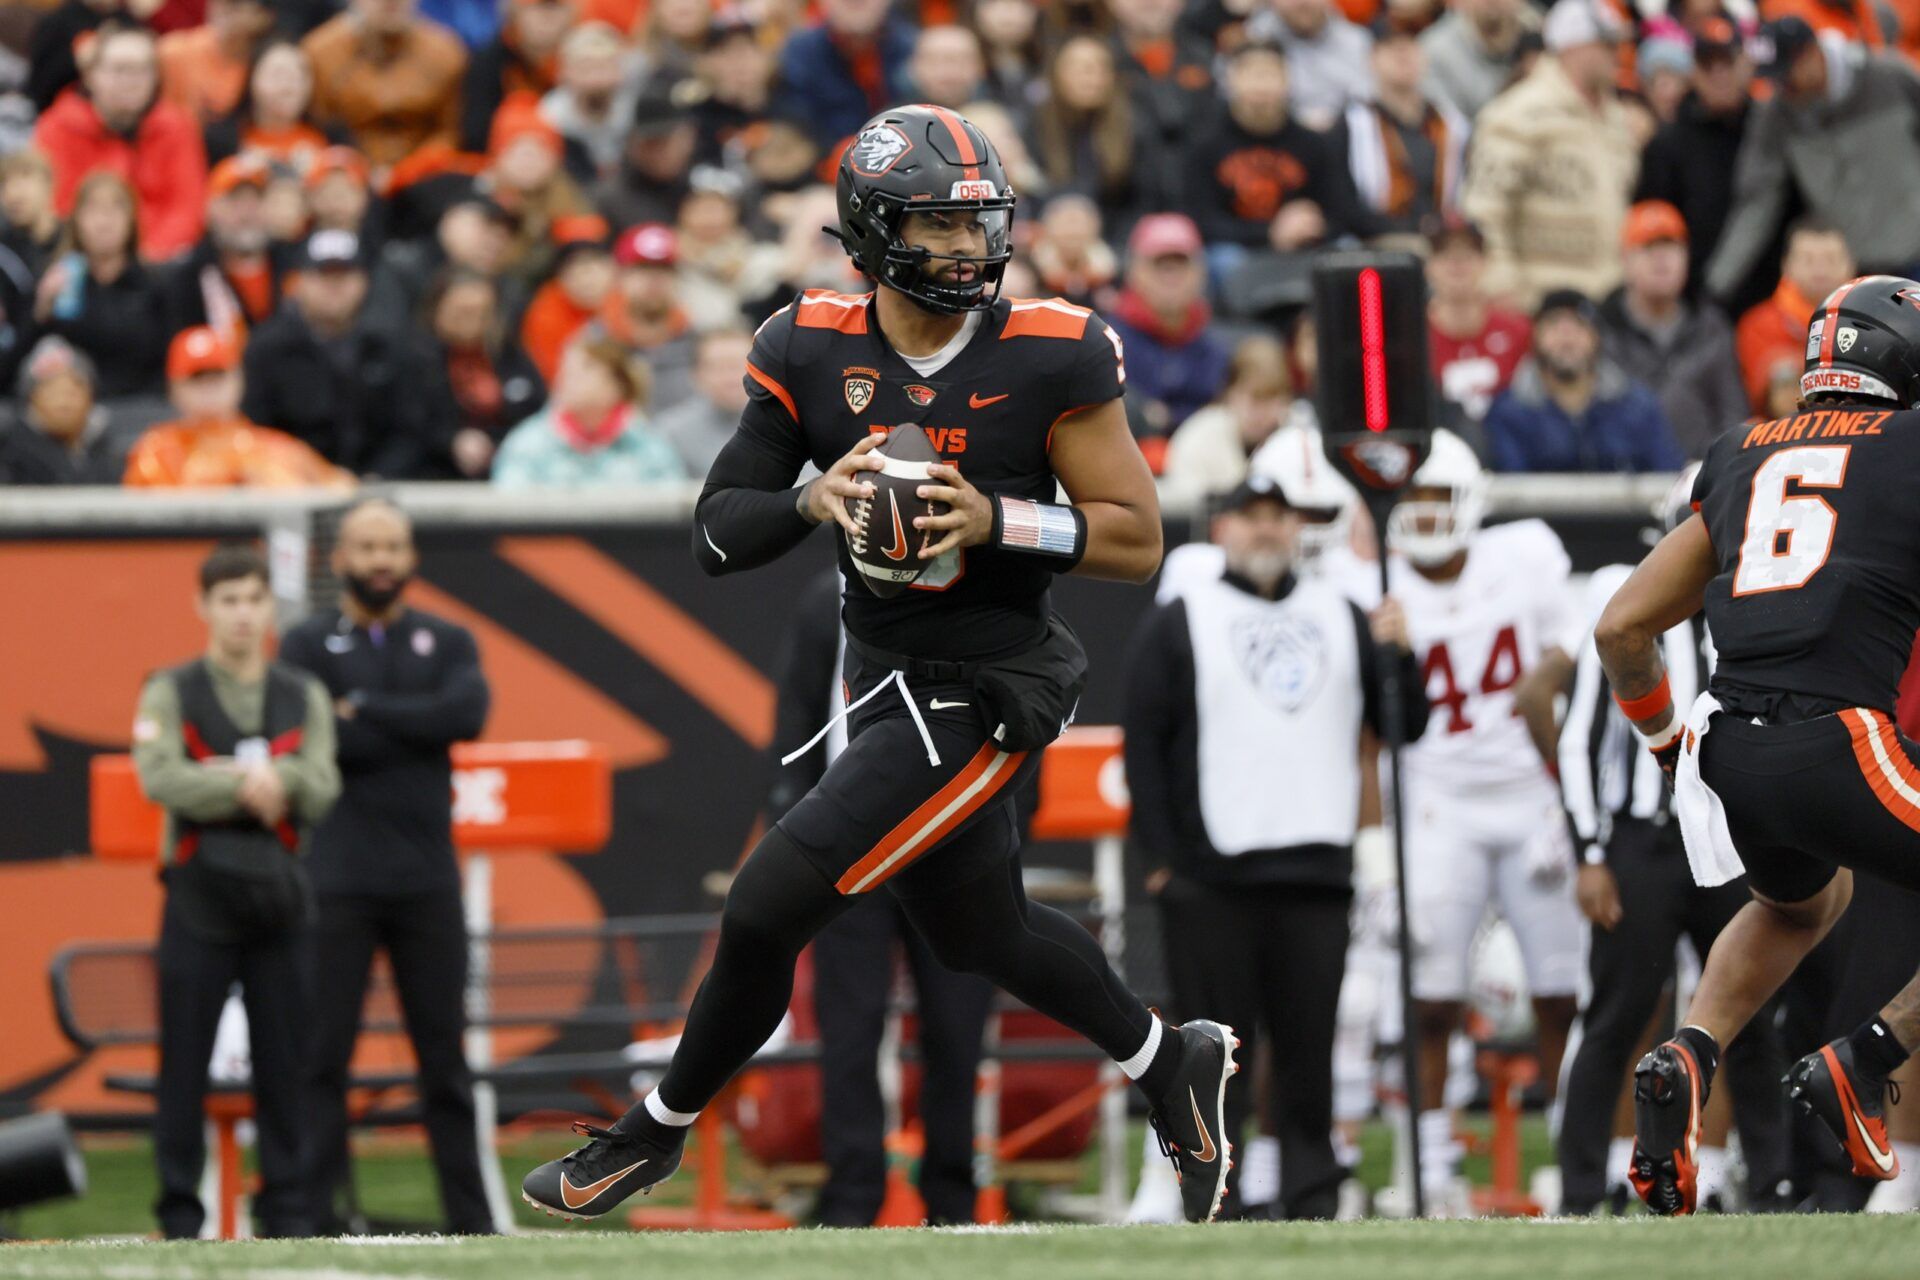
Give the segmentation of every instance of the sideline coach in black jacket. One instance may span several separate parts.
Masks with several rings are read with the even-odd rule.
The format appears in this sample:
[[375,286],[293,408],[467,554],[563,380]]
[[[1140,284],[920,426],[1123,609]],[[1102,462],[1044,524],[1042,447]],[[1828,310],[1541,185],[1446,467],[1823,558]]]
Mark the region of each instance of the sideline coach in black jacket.
[[390,501],[369,498],[352,507],[340,524],[332,568],[344,587],[339,607],[310,618],[285,636],[280,658],[319,677],[334,701],[343,789],[339,803],[314,832],[310,867],[317,899],[313,1035],[308,1075],[309,1173],[316,1225],[322,1233],[341,1230],[334,1198],[348,1173],[346,1082],[374,951],[386,950],[419,1066],[419,1092],[448,1228],[465,1234],[494,1231],[482,1183],[471,1080],[463,1049],[468,940],[451,832],[451,744],[479,736],[490,699],[472,635],[462,627],[404,605],[401,597],[417,563],[410,522]]
[[[1348,944],[1354,842],[1362,793],[1360,753],[1362,726],[1382,732],[1381,677],[1396,665],[1405,699],[1401,728],[1409,742],[1424,732],[1428,709],[1398,603],[1389,598],[1370,619],[1326,582],[1292,572],[1302,524],[1314,514],[1290,506],[1278,481],[1256,475],[1230,494],[1212,532],[1225,551],[1225,573],[1152,610],[1134,639],[1123,720],[1125,762],[1133,806],[1131,834],[1162,916],[1176,1011],[1215,1009],[1246,1037],[1257,1027],[1272,1046],[1271,1106],[1280,1144],[1280,1215],[1289,1218],[1331,1218],[1343,1173],[1331,1146],[1333,1041]],[[1225,1120],[1235,1143],[1252,1108],[1247,1086],[1229,1084]]]

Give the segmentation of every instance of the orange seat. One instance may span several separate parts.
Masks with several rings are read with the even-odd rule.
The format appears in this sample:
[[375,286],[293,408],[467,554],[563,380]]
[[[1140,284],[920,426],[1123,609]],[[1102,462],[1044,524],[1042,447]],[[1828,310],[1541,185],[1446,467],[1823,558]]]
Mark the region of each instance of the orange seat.
[[[452,747],[454,843],[463,852],[533,847],[556,852],[595,852],[607,842],[612,822],[611,767],[605,748],[581,740],[537,743],[462,743]],[[142,793],[130,755],[101,754],[92,758],[89,797],[90,840],[95,857],[150,861],[158,856],[163,812]]]

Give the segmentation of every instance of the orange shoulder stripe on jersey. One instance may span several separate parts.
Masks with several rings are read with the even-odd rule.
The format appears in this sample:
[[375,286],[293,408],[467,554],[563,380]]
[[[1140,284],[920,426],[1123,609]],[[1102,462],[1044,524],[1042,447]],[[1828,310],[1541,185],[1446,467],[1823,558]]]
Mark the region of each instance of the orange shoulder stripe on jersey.
[[966,166],[963,177],[968,180],[978,179],[979,175],[979,158],[967,133],[964,121],[947,108],[929,104],[933,112],[946,128],[954,140],[961,165]]
[[1908,759],[1890,722],[1882,722],[1878,714],[1862,708],[1849,708],[1839,713],[1850,734],[1856,759],[1869,786],[1888,812],[1911,829],[1920,832],[1920,773]]
[[797,327],[827,329],[849,334],[866,334],[868,322],[868,309],[872,295],[844,295],[825,290],[808,290],[795,306],[794,321]]
[[836,889],[843,894],[863,893],[875,888],[935,846],[998,793],[1017,772],[1027,753],[1005,753],[988,741],[956,775],[902,821],[836,882]]
[[797,425],[800,420],[796,404],[791,394],[780,382],[764,372],[749,361],[746,365],[747,374],[756,382],[773,394],[787,410]]
[[1839,309],[1856,282],[1850,282],[1840,288],[1833,294],[1826,313],[1821,342],[1820,367],[1831,366],[1835,345],[1835,335]]
[[1030,336],[1079,340],[1084,336],[1093,312],[1056,299],[1026,300],[1014,300],[1000,338],[1006,340],[1022,336]]

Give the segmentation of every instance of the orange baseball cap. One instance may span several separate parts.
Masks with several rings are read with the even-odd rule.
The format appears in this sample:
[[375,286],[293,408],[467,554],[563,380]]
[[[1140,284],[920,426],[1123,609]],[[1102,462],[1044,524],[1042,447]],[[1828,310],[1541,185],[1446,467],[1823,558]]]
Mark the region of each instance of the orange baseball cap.
[[336,145],[325,148],[314,157],[305,178],[305,186],[311,190],[328,177],[337,174],[349,175],[356,183],[365,186],[369,179],[369,170],[365,158],[352,146]]
[[1674,205],[1665,201],[1647,200],[1633,205],[1627,215],[1623,231],[1623,245],[1627,248],[1638,248],[1662,241],[1674,241],[1685,245],[1690,238],[1684,217]]
[[233,371],[241,362],[240,346],[231,335],[208,326],[196,326],[180,332],[170,344],[167,361],[167,375],[170,381],[181,381],[204,373]]
[[493,116],[489,136],[489,156],[497,157],[515,142],[524,137],[535,137],[557,155],[563,148],[562,134],[540,113],[538,96],[529,93],[518,93],[509,96]]
[[211,198],[222,197],[243,186],[249,186],[262,191],[269,185],[270,172],[267,164],[255,155],[243,153],[227,157],[213,167],[208,177],[208,191]]

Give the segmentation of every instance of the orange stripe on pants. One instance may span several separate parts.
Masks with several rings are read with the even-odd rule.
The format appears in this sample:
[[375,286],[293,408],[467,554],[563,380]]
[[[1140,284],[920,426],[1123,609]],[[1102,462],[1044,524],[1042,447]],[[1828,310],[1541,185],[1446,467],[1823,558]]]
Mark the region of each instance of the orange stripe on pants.
[[1890,722],[1882,722],[1878,716],[1862,709],[1846,709],[1838,713],[1850,734],[1856,759],[1868,784],[1885,809],[1910,829],[1920,832],[1920,805],[1908,796],[1920,796],[1920,774],[1908,759]]
[[1006,753],[987,742],[956,775],[901,822],[836,882],[836,889],[843,894],[862,893],[879,886],[937,844],[996,795],[1017,772],[1026,753]]

